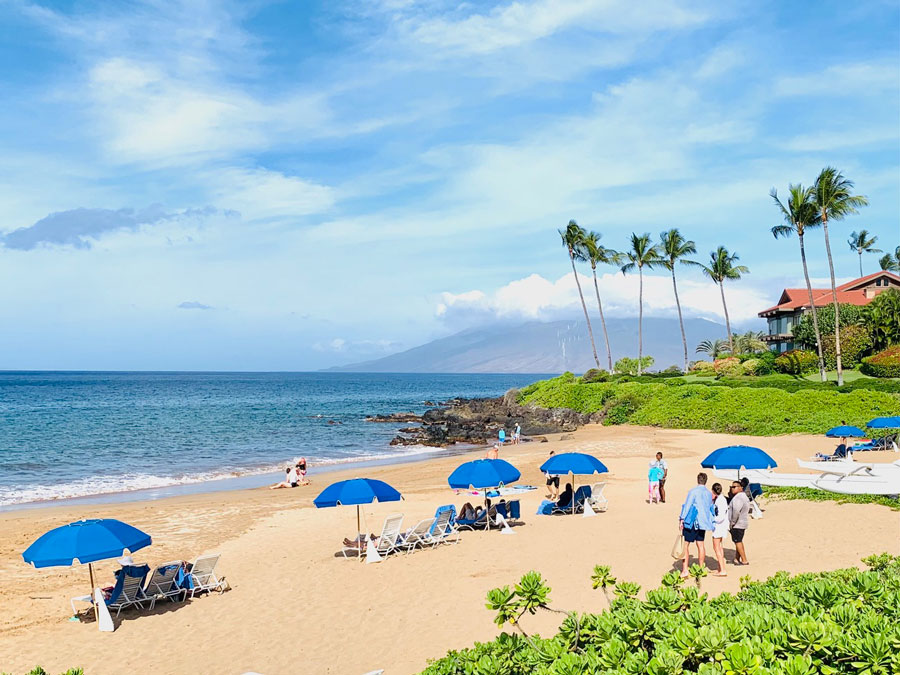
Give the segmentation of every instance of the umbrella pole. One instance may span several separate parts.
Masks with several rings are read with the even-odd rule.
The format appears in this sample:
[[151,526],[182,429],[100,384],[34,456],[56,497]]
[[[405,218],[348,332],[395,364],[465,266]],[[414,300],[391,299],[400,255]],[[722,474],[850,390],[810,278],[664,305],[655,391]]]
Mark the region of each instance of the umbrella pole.
[[357,519],[358,541],[358,547],[359,545],[358,555],[361,559],[362,555],[362,547],[363,539],[360,538],[361,533],[360,522],[360,508],[357,503]]
[[577,491],[576,488],[576,478],[574,472],[572,475],[573,494],[572,499],[572,515],[575,516],[576,505],[575,496]]
[[90,593],[92,599],[92,603],[94,610],[95,617],[95,621],[99,622],[99,612],[96,601],[94,588],[94,580],[92,568],[92,564],[90,563],[88,564],[89,570],[89,575],[91,588]]

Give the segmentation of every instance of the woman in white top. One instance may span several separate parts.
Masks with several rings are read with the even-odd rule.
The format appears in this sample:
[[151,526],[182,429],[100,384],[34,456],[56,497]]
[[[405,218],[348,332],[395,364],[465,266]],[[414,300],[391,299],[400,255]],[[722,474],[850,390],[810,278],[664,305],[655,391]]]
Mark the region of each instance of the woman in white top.
[[728,532],[728,517],[727,515],[728,505],[726,497],[722,493],[722,485],[716,482],[712,487],[715,515],[713,519],[714,527],[712,537],[714,553],[719,566],[719,571],[713,576],[726,576],[723,544],[723,540]]

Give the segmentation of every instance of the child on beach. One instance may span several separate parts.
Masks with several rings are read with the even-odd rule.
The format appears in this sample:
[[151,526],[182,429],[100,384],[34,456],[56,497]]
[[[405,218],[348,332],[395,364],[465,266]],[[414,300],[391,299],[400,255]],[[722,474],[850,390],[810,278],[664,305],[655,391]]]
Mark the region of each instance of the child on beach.
[[648,490],[649,496],[648,503],[660,503],[659,482],[662,476],[663,471],[655,462],[651,462],[648,477],[649,483]]
[[307,470],[307,462],[305,457],[300,457],[296,464],[296,468],[299,479],[300,485],[307,485],[311,482],[306,478]]

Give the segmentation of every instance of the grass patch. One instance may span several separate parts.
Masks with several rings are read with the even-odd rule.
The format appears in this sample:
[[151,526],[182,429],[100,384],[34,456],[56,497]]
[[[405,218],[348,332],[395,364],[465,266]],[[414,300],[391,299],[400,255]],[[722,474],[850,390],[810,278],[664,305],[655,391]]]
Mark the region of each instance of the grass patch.
[[774,501],[791,500],[803,500],[820,502],[827,501],[832,501],[842,504],[850,503],[859,504],[879,504],[900,512],[900,500],[892,497],[877,495],[846,495],[805,487],[788,487],[766,486],[765,491],[765,497]]
[[551,408],[569,408],[582,413],[601,413],[605,424],[636,424],[671,428],[704,429],[717,432],[768,436],[795,433],[819,433],[842,422],[862,426],[874,416],[900,414],[900,394],[889,391],[878,391],[862,388],[836,388],[832,385],[801,386],[795,390],[758,384],[731,386],[720,381],[716,383],[686,383],[683,378],[660,380],[654,382],[617,380],[612,382],[582,383],[570,372],[558,377],[534,383],[520,390],[519,403]]

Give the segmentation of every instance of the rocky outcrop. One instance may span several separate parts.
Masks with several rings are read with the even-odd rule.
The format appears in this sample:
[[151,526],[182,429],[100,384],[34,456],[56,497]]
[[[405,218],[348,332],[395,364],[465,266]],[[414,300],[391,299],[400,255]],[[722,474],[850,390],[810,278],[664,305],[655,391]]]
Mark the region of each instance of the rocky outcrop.
[[397,423],[420,422],[422,421],[422,416],[412,412],[399,412],[386,415],[380,414],[367,416],[364,421],[376,423]]
[[[523,440],[545,434],[573,431],[584,424],[600,420],[597,415],[585,415],[569,409],[551,409],[518,405],[513,397],[481,399],[455,399],[446,405],[426,411],[420,418],[421,426],[403,428],[391,445],[422,445],[442,447],[458,443],[481,445],[497,440],[499,429],[504,428],[509,439],[517,423],[521,425]],[[395,421],[387,416],[376,416],[372,421]],[[406,417],[395,420],[406,421]]]

